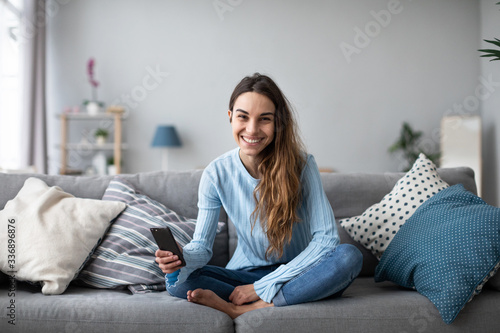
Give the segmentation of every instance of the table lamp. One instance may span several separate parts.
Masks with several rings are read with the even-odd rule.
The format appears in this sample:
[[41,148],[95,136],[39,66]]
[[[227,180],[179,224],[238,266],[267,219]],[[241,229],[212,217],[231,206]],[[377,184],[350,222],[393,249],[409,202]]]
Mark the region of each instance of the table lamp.
[[167,172],[168,168],[168,147],[180,147],[181,143],[175,127],[170,125],[159,125],[156,130],[151,146],[156,147],[162,148],[162,170]]

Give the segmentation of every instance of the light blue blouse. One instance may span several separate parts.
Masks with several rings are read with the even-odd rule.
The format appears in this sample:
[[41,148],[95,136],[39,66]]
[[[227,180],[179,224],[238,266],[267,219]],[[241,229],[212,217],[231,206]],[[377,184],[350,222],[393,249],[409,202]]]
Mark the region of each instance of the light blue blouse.
[[255,290],[259,297],[269,304],[280,289],[283,284],[292,279],[318,260],[323,254],[337,246],[340,242],[332,209],[323,189],[317,165],[313,156],[308,154],[306,165],[301,175],[302,199],[298,214],[302,221],[294,225],[291,243],[285,246],[283,256],[279,258],[271,257],[266,260],[265,255],[269,243],[258,219],[252,230],[253,221],[251,215],[255,208],[253,192],[259,180],[252,177],[245,168],[239,156],[239,147],[228,152],[211,162],[204,171],[200,181],[198,203],[199,212],[193,240],[182,249],[187,265],[176,274],[168,275],[167,284],[184,282],[193,271],[206,265],[212,256],[212,248],[215,237],[221,206],[225,209],[237,232],[238,238],[237,248],[226,268],[231,269],[246,269],[277,264],[282,264],[274,271],[254,283]]

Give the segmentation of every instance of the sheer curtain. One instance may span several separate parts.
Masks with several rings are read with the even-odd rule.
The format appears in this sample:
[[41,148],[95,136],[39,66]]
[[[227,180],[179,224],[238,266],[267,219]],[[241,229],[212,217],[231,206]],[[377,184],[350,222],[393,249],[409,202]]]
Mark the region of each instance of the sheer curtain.
[[47,173],[46,105],[45,98],[45,54],[46,0],[0,0],[0,168],[15,169],[23,169],[29,166],[35,166],[37,172]]
[[20,49],[22,54],[21,63],[22,72],[21,83],[23,97],[22,112],[22,132],[21,161],[23,165],[34,165],[39,173],[47,173],[47,147],[46,124],[45,70],[46,38],[46,0],[24,0],[24,16],[21,22],[21,27],[20,31],[21,39]]
[[19,29],[21,19],[22,7],[22,1],[10,1],[0,0],[0,169],[16,169],[20,167],[21,135],[21,105],[20,70]]

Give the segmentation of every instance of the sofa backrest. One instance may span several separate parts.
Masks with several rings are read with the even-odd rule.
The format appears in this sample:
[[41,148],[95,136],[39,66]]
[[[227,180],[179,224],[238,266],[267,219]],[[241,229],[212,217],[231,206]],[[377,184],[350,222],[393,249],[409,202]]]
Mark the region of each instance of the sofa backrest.
[[[181,172],[176,171],[164,172],[158,171],[133,174],[123,174],[119,176],[132,184],[136,190],[163,204],[180,214],[189,218],[196,218],[197,214],[197,199],[198,185],[202,174],[202,170],[193,170]],[[50,186],[59,186],[65,191],[81,198],[101,199],[109,183],[113,178],[113,176],[73,176],[30,174],[4,174],[0,173],[0,207],[2,210],[7,201],[13,199],[22,187],[26,179],[33,176],[41,179]],[[221,214],[221,221],[226,221],[225,214]]]
[[[168,172],[149,172],[133,174],[123,174],[118,176],[130,183],[137,191],[148,196],[152,199],[161,203],[181,215],[190,218],[197,218],[197,202],[198,186],[203,170],[192,170],[181,172],[174,171]],[[50,186],[58,186],[63,190],[77,197],[95,199],[101,199],[113,176],[73,176],[30,174],[0,174],[0,209],[2,209],[8,201],[14,198],[22,187],[26,179],[33,176],[42,180]],[[229,260],[228,232],[227,227],[222,229],[215,239],[214,254],[210,264],[224,266]],[[222,209],[219,221],[226,222],[228,218]]]
[[[396,183],[405,173],[321,173],[322,181],[325,192],[332,206],[336,219],[360,215],[370,206],[380,201],[386,194],[390,192]],[[197,218],[197,206],[198,186],[203,170],[191,170],[187,171],[151,172],[132,174],[124,174],[119,176],[129,182],[140,192],[161,203],[180,214],[189,218]],[[22,187],[27,177],[34,176],[43,180],[50,186],[58,186],[77,197],[97,199],[101,199],[110,181],[113,176],[94,176],[88,177],[52,175],[14,174],[0,174],[0,210],[4,207],[7,201],[13,199]],[[466,189],[476,194],[477,190],[472,169],[463,167],[457,168],[437,169],[440,175],[444,181],[451,185],[462,183]],[[362,251],[364,258],[363,269],[360,275],[369,276],[373,274],[378,261],[371,253],[356,242],[337,224],[342,243],[351,243],[355,245]],[[226,257],[217,263],[223,266],[234,252],[237,241],[236,233],[233,226],[229,222],[228,231],[229,236],[225,244],[217,243]],[[227,215],[221,210],[220,221],[227,222]],[[222,251],[214,248],[214,257]]]
[[[363,266],[360,276],[373,276],[379,260],[369,251],[360,244],[352,239],[346,231],[339,225],[338,220],[349,217],[357,216],[361,214],[372,205],[381,201],[383,197],[391,191],[396,183],[405,175],[405,173],[395,172],[389,172],[385,173],[321,173],[323,186],[326,194],[332,206],[337,222],[337,227],[339,234],[341,243],[349,243],[355,245],[363,253]],[[446,168],[438,169],[438,173],[443,180],[451,185],[462,183],[467,190],[477,194],[477,190],[473,170],[466,167],[460,167],[456,168]],[[231,235],[231,227],[229,230]]]
[[[340,219],[359,215],[372,205],[378,202],[388,193],[392,190],[397,181],[403,177],[406,173],[396,172],[389,172],[385,173],[322,173],[321,176],[325,192],[333,208],[336,218]],[[444,181],[451,185],[462,183],[467,190],[477,194],[477,190],[473,170],[466,167],[460,167],[456,168],[444,168],[438,169],[438,173]]]

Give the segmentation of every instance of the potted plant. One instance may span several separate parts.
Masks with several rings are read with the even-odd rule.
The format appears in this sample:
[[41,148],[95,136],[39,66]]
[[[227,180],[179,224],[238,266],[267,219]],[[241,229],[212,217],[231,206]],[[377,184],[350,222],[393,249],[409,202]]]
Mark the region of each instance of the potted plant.
[[83,104],[85,105],[88,113],[92,115],[98,114],[103,106],[104,108],[104,103],[97,100],[97,89],[99,85],[99,82],[95,80],[94,75],[95,60],[92,58],[90,58],[87,64],[87,73],[89,82],[91,86],[91,90],[92,98],[91,100],[84,100]]
[[95,132],[94,136],[95,136],[97,145],[98,144],[101,145],[105,143],[107,139],[109,134],[107,130],[100,128],[98,128]]
[[400,132],[400,136],[394,144],[389,147],[389,152],[392,153],[399,151],[402,151],[403,157],[406,162],[406,166],[400,171],[408,171],[418,157],[420,153],[424,153],[427,157],[437,165],[441,153],[433,153],[426,151],[422,149],[420,144],[423,133],[422,131],[416,131],[406,122],[404,122]]
[[[480,57],[491,57],[493,58],[489,60],[491,61],[500,60],[500,49],[481,49],[477,51],[479,51],[485,53]],[[483,40],[498,47],[500,47],[500,40],[497,38],[494,39],[496,40]],[[495,4],[500,5],[500,1]]]

